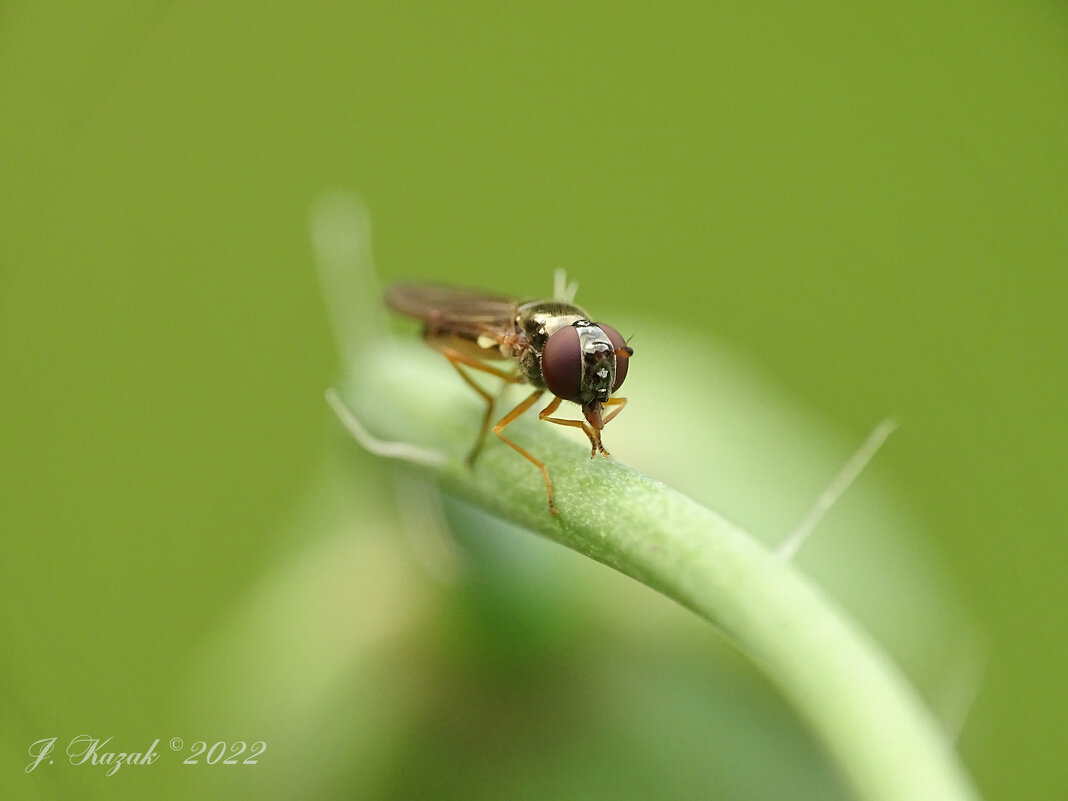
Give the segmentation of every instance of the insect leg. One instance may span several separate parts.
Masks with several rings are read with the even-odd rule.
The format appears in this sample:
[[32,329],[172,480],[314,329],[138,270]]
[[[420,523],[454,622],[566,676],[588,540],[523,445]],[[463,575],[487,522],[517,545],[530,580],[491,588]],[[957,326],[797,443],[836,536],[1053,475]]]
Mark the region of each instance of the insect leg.
[[604,406],[619,406],[603,418],[603,424],[607,424],[609,422],[623,410],[627,402],[627,398],[623,397],[613,397],[604,402]]
[[595,457],[599,448],[602,453],[607,454],[600,442],[599,432],[594,431],[585,421],[553,417],[561,402],[561,398],[555,397],[539,414],[539,419],[561,425],[581,428],[590,440],[591,448],[591,459]]
[[[604,416],[602,420],[602,426],[606,425],[616,416],[622,411],[628,400],[624,396],[619,398],[610,398],[604,402],[603,406],[617,406],[618,408],[613,409],[610,413]],[[610,453],[605,449],[601,441],[601,435],[599,430],[595,430],[594,433],[596,437],[596,447],[605,457],[609,457]]]
[[558,514],[554,503],[551,481],[545,464],[503,434],[503,429],[518,418],[532,406],[542,394],[544,390],[535,390],[525,399],[515,407],[493,427],[494,433],[504,442],[510,446],[538,468],[541,472],[545,481],[550,512],[554,515]]
[[474,445],[466,458],[467,465],[472,466],[485,442],[485,438],[491,422],[495,405],[495,398],[470,377],[461,366],[491,374],[500,378],[507,383],[514,383],[516,379],[514,375],[489,365],[477,359],[455,350],[428,337],[428,342],[443,354],[464,381],[483,398],[487,405],[479,432]]

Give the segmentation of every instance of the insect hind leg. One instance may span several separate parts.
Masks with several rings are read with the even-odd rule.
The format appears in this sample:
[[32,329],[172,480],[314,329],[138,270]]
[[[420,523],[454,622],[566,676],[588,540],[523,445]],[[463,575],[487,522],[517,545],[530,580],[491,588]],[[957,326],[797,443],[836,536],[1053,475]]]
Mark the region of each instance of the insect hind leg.
[[426,340],[446,358],[467,385],[473,389],[486,402],[486,408],[477,438],[465,460],[469,467],[473,466],[483,446],[491,424],[497,399],[476,382],[464,368],[475,370],[493,375],[504,380],[504,386],[517,381],[514,375],[459,351],[429,335]]

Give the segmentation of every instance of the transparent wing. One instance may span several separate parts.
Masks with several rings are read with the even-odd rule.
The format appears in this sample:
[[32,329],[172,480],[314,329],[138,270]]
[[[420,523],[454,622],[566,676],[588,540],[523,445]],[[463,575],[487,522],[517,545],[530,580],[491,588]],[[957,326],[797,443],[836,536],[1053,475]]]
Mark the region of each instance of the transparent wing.
[[385,300],[388,306],[400,313],[423,321],[434,330],[441,332],[451,332],[465,337],[475,338],[492,330],[510,330],[514,324],[518,302],[513,298],[439,285],[415,283],[393,283],[387,289]]

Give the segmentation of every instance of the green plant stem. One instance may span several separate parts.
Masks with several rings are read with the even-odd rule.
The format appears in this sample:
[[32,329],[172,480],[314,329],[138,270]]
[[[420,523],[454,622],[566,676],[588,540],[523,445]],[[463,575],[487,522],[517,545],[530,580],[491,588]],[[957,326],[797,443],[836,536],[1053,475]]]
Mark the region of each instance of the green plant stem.
[[367,429],[383,439],[402,440],[443,455],[441,464],[411,466],[432,475],[442,486],[476,504],[607,565],[655,589],[712,622],[769,677],[825,746],[858,798],[874,801],[963,801],[977,796],[951,745],[924,704],[883,650],[840,608],[788,562],[784,562],[728,521],[670,488],[613,460],[589,460],[588,448],[563,437],[531,415],[509,427],[510,437],[536,451],[551,471],[559,514],[555,518],[547,509],[544,484],[536,468],[491,436],[474,470],[462,463],[480,420],[479,402],[441,361],[432,362],[418,350],[387,342],[375,346],[355,371],[343,397]]

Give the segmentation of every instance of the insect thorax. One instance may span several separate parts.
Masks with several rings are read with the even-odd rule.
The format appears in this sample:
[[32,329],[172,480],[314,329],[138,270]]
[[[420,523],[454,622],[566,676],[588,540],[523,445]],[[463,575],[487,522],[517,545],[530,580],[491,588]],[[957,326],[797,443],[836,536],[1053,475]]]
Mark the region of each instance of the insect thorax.
[[587,313],[580,307],[573,304],[551,301],[532,301],[518,305],[515,323],[517,332],[525,341],[526,346],[517,349],[518,371],[525,381],[537,387],[545,388],[541,365],[541,353],[548,338],[558,330],[580,320],[588,319]]
[[572,304],[548,301],[534,301],[519,305],[516,318],[516,329],[525,335],[528,343],[540,353],[548,338],[559,329],[584,319],[588,319],[587,313],[579,307]]

